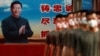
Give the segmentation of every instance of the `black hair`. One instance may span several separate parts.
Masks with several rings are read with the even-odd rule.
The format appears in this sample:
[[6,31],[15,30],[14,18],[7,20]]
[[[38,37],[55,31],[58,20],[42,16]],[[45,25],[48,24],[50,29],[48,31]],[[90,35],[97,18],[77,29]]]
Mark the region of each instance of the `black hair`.
[[10,8],[13,8],[13,5],[16,4],[20,4],[20,5],[22,9],[22,3],[18,1],[14,1],[13,3],[12,1]]
[[81,10],[81,14],[82,13],[86,12],[87,14],[88,10]]
[[79,11],[76,11],[76,13],[81,13],[81,10],[77,10]]
[[66,15],[62,15],[62,17],[66,17]]
[[86,17],[89,15],[96,14],[96,12],[94,11],[89,11],[86,13]]
[[100,15],[100,11],[97,11],[96,14],[99,15]]
[[75,14],[72,12],[71,12],[66,15],[67,17],[71,14]]
[[61,14],[58,14],[57,13],[56,18],[60,18],[64,15]]

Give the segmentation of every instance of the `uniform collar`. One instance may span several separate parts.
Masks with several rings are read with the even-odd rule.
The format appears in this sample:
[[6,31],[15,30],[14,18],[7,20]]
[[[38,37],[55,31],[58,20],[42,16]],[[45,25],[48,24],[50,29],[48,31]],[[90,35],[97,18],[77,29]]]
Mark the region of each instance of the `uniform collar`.
[[19,21],[21,17],[20,16],[17,18],[11,15],[11,18],[15,21]]

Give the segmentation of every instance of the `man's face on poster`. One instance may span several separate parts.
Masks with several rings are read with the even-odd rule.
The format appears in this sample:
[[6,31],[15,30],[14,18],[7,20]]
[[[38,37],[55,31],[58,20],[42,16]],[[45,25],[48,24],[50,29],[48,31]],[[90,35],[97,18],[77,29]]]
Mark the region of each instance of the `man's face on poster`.
[[14,4],[12,8],[11,9],[12,15],[15,17],[19,17],[22,9],[20,4]]

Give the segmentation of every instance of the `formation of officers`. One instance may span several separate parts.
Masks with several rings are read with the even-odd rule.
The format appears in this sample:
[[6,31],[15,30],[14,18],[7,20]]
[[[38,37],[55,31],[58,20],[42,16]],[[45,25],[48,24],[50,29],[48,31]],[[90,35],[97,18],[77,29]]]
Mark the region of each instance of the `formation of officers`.
[[59,14],[57,15],[56,16],[54,20],[56,21],[54,21],[55,27],[55,29],[48,33],[47,37],[46,38],[46,47],[45,51],[44,56],[100,56],[100,29],[99,31],[100,27],[100,14],[99,10],[98,12],[93,11],[82,10],[75,12],[71,12],[66,15]]

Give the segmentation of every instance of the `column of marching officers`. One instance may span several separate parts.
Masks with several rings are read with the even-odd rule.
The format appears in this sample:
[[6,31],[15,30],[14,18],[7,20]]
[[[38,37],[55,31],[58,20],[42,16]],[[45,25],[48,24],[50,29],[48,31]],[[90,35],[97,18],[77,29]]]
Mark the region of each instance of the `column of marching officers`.
[[44,56],[100,56],[100,32],[99,28],[100,30],[100,12],[98,11],[99,12],[93,11],[82,10],[75,12],[71,12],[66,15],[61,14],[57,14],[55,17],[54,21],[55,27],[55,29],[49,32],[46,38],[46,44],[45,49]]

